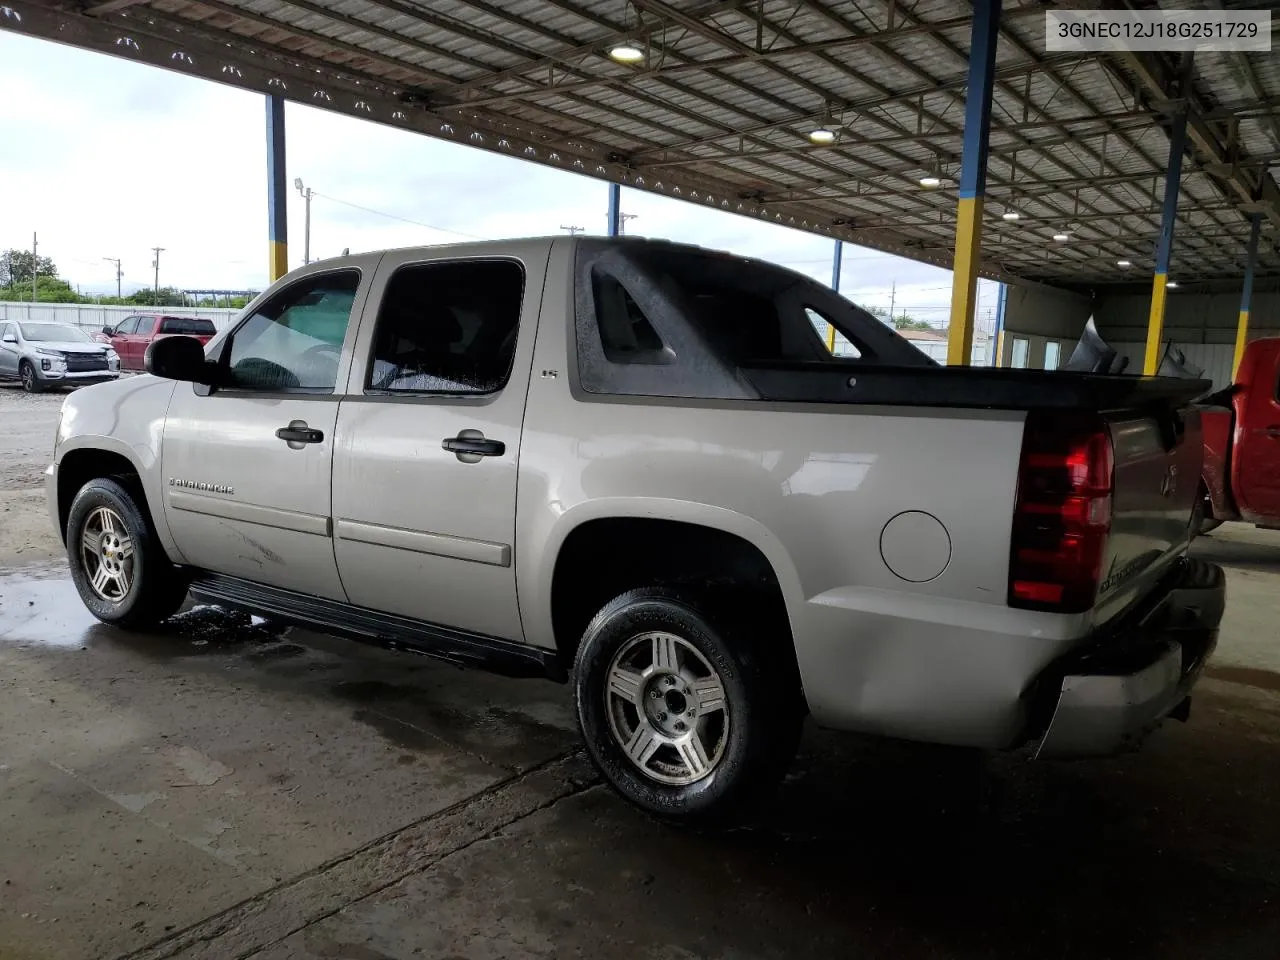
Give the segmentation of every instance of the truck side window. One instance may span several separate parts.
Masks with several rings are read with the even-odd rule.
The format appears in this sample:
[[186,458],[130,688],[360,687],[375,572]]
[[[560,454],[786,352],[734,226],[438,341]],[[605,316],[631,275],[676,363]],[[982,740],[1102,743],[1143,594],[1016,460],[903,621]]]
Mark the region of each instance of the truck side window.
[[156,320],[154,317],[143,317],[138,319],[136,332],[140,335],[146,336],[152,334],[155,328]]
[[116,335],[127,335],[136,333],[138,328],[139,318],[135,317],[130,317],[120,323],[115,329]]
[[360,271],[348,269],[308,277],[283,289],[234,331],[228,363],[231,389],[270,391],[332,392],[336,383],[339,360],[360,278]]
[[366,389],[386,392],[471,394],[496,392],[504,387],[512,369],[523,296],[524,272],[518,262],[507,260],[470,260],[409,265],[400,268],[390,277],[378,313]]

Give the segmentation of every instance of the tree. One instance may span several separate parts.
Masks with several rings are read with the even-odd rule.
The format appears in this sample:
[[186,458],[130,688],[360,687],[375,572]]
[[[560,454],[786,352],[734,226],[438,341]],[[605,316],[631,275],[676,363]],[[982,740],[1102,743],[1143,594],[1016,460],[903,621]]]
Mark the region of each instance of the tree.
[[935,328],[926,321],[916,319],[904,313],[903,315],[894,318],[893,322],[894,328],[900,330],[910,330],[933,331]]
[[882,319],[887,318],[888,314],[887,310],[881,306],[873,305],[865,305],[859,304],[858,306],[873,316]]
[[[31,251],[10,248],[0,255],[0,287],[20,286],[25,283],[29,286],[32,279],[32,268],[33,256]],[[38,257],[38,268],[40,276],[57,277],[57,269],[51,258]]]
[[172,287],[162,287],[157,291],[152,288],[141,288],[123,299],[126,303],[134,305],[161,306],[180,306],[184,304],[184,298],[182,292]]

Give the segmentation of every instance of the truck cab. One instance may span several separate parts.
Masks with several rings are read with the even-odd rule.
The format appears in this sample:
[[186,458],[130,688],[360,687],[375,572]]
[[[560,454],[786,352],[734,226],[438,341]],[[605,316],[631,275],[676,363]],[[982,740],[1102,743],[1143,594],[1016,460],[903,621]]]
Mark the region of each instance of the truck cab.
[[1268,528],[1280,528],[1280,337],[1257,339],[1247,345],[1234,384],[1208,398],[1201,415],[1205,449],[1203,472],[1205,521],[1201,528],[1203,533],[1224,521],[1240,520]]

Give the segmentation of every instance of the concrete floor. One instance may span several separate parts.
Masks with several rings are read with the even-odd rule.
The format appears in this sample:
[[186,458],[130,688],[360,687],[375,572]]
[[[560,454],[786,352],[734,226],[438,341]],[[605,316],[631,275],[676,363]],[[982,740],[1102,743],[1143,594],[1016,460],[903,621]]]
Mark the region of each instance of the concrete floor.
[[932,751],[809,731],[793,772],[759,825],[723,834],[658,827],[600,786],[578,750],[563,686],[496,678],[294,630],[275,636],[248,618],[195,607],[155,635],[132,634],[99,625],[81,608],[32,485],[47,456],[59,399],[0,392],[0,580],[0,959],[161,958],[378,960],[418,958],[597,958],[1056,957],[1267,958],[1280,953],[1280,536],[1230,526],[1197,543],[1197,553],[1228,565],[1231,592],[1223,638],[1187,724],[1168,724],[1138,754],[1101,762],[1043,765],[996,757],[982,773],[939,764]]

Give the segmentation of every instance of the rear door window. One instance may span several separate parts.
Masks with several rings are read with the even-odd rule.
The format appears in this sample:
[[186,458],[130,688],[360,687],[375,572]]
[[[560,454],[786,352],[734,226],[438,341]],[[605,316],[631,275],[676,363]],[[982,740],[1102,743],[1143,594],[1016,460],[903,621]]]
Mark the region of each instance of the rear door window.
[[501,390],[509,378],[514,358],[524,288],[524,269],[514,260],[470,260],[418,264],[400,267],[389,280],[379,308],[366,390],[397,393],[487,394]]
[[153,333],[155,329],[156,321],[154,317],[142,317],[138,319],[136,333],[141,336],[147,336]]

